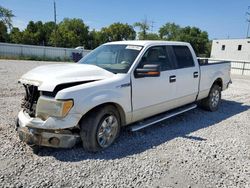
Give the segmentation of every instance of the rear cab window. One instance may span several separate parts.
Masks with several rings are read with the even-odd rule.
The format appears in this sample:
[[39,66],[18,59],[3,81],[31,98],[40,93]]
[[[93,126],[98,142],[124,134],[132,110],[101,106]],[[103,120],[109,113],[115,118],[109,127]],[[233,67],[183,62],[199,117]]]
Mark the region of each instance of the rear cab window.
[[184,68],[193,67],[195,66],[195,62],[194,61],[193,56],[190,50],[187,46],[172,46],[174,54],[176,58],[177,68],[179,69]]

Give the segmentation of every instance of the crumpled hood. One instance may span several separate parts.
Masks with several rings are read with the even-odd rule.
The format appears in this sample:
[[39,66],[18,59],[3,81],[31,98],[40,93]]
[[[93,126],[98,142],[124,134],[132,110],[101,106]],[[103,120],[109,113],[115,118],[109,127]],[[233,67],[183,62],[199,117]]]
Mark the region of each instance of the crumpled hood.
[[60,84],[87,81],[93,81],[100,80],[114,76],[114,74],[99,67],[94,65],[80,64],[67,63],[65,64],[57,64],[40,66],[31,70],[22,76],[18,81],[25,84],[29,84],[38,86],[38,89],[44,91],[53,91],[56,86]]

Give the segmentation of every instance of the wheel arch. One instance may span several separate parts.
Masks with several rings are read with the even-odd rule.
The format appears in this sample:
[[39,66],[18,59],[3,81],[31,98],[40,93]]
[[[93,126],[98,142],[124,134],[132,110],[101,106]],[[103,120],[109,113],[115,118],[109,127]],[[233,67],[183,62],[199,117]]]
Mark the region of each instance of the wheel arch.
[[219,85],[217,86],[221,87],[222,90],[223,86],[223,82],[222,77],[221,79],[220,77],[216,79],[213,83],[211,87],[211,89],[213,85]]
[[121,126],[127,125],[126,124],[126,116],[124,111],[122,107],[122,106],[117,103],[113,102],[105,102],[107,103],[103,103],[96,106],[91,109],[85,113],[82,117],[79,122],[91,113],[96,110],[100,108],[104,108],[102,107],[107,106],[109,105],[114,106],[117,110],[120,116]]

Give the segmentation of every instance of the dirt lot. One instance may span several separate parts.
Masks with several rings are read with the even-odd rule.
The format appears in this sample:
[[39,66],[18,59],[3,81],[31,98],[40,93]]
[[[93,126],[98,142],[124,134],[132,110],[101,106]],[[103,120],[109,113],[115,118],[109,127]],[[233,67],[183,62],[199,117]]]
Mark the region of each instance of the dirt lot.
[[233,76],[233,83],[229,89],[223,93],[223,100],[219,110],[213,113],[197,109],[135,133],[123,132],[118,140],[111,148],[96,154],[85,153],[80,145],[70,149],[62,149],[40,148],[37,154],[34,154],[31,148],[20,142],[14,129],[15,119],[20,108],[20,102],[24,92],[23,87],[17,84],[17,79],[25,72],[39,65],[46,64],[42,62],[8,61],[0,60],[0,67],[0,153],[0,187],[41,187],[45,186],[60,187],[200,187],[250,187],[250,77]]

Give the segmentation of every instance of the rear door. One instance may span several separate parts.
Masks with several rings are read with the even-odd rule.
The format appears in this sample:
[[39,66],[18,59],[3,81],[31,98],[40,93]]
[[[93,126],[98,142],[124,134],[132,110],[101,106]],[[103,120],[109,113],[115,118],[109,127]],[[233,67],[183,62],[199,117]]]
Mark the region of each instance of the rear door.
[[168,52],[169,47],[165,46],[152,46],[145,52],[138,65],[137,68],[142,68],[146,64],[159,64],[161,67],[161,72],[159,77],[151,77],[135,78],[134,73],[131,77],[132,83],[132,95],[133,117],[133,122],[165,111],[171,108],[171,101],[175,98],[176,88],[175,76],[176,72],[174,63],[171,56]]
[[172,46],[173,52],[174,54],[177,67],[176,72],[176,82],[177,86],[176,91],[176,96],[178,99],[177,104],[178,102],[178,107],[179,106],[190,103],[195,101],[198,93],[199,87],[199,68],[197,64],[195,64],[195,60],[194,62],[193,56],[188,46],[181,46],[175,45],[177,46]]

